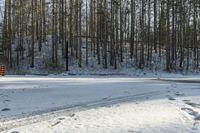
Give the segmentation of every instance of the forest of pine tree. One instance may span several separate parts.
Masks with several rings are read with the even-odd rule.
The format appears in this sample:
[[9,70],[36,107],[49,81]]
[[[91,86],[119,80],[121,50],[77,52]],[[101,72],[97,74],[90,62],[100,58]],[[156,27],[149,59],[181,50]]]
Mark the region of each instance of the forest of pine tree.
[[[1,26],[2,26],[1,46],[9,68],[15,68],[26,64],[32,68],[37,67],[37,61],[47,59],[43,63],[50,67],[57,68],[61,67],[68,72],[70,65],[76,65],[79,67],[85,67],[90,66],[93,62],[105,69],[110,68],[117,69],[121,67],[132,67],[140,69],[152,69],[156,65],[163,65],[160,69],[168,71],[199,70],[200,40],[200,0],[4,0],[4,8],[0,10],[3,17]],[[50,52],[43,54],[47,47]],[[123,66],[122,64],[128,64],[132,65]],[[39,55],[44,58],[38,58]]]

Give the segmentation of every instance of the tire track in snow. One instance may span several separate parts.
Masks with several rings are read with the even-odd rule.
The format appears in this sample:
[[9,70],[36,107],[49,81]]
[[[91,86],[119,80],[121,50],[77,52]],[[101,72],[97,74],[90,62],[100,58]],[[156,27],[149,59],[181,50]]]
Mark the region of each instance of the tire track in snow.
[[69,116],[75,112],[77,112],[92,109],[101,107],[105,107],[110,106],[121,103],[137,101],[138,100],[146,99],[146,97],[158,96],[167,93],[164,91],[152,91],[150,92],[132,95],[118,97],[108,98],[104,98],[100,100],[86,103],[82,103],[74,105],[61,107],[56,108],[43,111],[32,112],[32,113],[15,116],[8,118],[3,119],[1,120],[0,118],[0,131],[3,131],[18,127],[32,124],[51,119],[55,117],[58,117],[62,115],[66,115]]
[[182,79],[178,80],[180,79],[176,80],[178,79],[172,79],[168,78],[170,79],[152,79],[155,80],[160,81],[169,82],[182,83],[190,83],[194,84],[195,83],[200,84],[200,80],[194,80]]

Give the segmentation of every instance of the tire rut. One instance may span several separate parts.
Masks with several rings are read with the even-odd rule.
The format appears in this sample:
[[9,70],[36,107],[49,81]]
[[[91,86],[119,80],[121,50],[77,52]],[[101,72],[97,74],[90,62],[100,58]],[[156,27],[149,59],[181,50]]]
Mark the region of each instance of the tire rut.
[[32,113],[20,115],[2,119],[2,121],[0,118],[0,132],[3,131],[10,130],[8,129],[16,128],[22,126],[28,125],[55,118],[56,117],[58,117],[62,115],[70,116],[72,113],[101,107],[105,107],[110,106],[121,103],[130,102],[139,100],[144,99],[147,97],[154,96],[158,96],[165,93],[164,91],[153,91],[151,92],[138,94],[112,98],[106,98],[108,99],[103,98],[103,99],[86,103],[82,103],[70,106],[68,106],[60,107],[43,111],[32,112]]

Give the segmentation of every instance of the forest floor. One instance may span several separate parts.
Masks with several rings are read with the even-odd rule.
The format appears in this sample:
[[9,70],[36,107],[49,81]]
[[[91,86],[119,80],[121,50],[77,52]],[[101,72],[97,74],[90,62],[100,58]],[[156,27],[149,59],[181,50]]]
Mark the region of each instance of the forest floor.
[[200,76],[173,74],[160,74],[159,76],[149,75],[140,77],[123,75],[106,75],[96,76],[92,75],[71,76],[67,75],[32,76],[28,75],[22,76],[12,76],[0,77],[0,132],[7,133],[64,133],[150,133],[200,133]]

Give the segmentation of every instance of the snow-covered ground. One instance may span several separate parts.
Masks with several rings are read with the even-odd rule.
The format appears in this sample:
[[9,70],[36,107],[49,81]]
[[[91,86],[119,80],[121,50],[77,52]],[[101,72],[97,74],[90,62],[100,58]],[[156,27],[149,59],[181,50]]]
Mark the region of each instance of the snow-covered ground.
[[171,74],[150,78],[141,77],[123,76],[82,76],[53,76],[53,75],[45,77],[39,76],[14,76],[0,77],[0,130],[4,133],[28,133],[42,133],[46,132],[51,133],[108,133],[166,133],[200,133],[200,79],[198,75],[194,77],[192,76],[170,75]]

